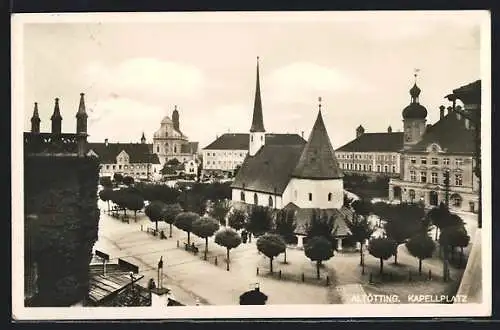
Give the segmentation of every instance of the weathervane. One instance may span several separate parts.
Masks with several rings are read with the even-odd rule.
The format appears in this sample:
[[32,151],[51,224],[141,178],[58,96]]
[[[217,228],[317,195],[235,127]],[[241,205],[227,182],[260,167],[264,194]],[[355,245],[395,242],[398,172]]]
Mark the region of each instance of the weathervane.
[[415,83],[416,85],[418,73],[420,72],[420,69],[416,68],[414,70]]

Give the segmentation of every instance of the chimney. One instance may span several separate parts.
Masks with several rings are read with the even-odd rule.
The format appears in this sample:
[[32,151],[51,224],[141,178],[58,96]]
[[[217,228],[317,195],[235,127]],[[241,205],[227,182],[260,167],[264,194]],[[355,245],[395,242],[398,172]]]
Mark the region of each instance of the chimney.
[[453,110],[452,106],[448,106],[447,109],[447,114],[451,114],[449,113],[453,112]]
[[155,288],[151,289],[151,307],[158,309],[164,308],[168,306],[169,298],[173,299],[169,289],[165,288]]
[[104,142],[106,147],[108,146],[108,138],[105,138]]
[[443,119],[444,117],[445,106],[443,105],[442,105],[439,107],[440,111],[440,119]]
[[304,138],[304,131],[301,131],[301,137]]
[[390,126],[388,126],[387,131],[388,133],[392,133],[392,127]]

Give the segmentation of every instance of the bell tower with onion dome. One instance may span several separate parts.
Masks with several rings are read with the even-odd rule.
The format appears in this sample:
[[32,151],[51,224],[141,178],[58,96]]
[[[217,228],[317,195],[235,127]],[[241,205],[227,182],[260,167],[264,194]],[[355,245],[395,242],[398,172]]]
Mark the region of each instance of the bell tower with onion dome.
[[409,105],[405,107],[402,113],[403,118],[404,132],[404,148],[406,149],[415,144],[419,142],[426,129],[426,122],[427,110],[424,106],[419,103],[419,98],[421,91],[417,84],[417,69],[414,75],[415,81],[413,86],[409,92],[411,97],[411,101]]

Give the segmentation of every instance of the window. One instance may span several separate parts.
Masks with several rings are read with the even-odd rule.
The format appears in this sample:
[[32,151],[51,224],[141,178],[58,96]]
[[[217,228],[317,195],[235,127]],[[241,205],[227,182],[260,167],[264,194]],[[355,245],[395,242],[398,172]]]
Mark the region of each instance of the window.
[[128,166],[126,165],[124,165],[124,169],[128,169]]
[[427,158],[423,157],[421,157],[421,163],[422,165],[426,165],[427,163]]
[[392,172],[395,173],[396,171],[396,166],[392,166]]
[[115,170],[116,166],[115,164],[114,166],[113,164],[112,169]]
[[328,193],[328,201],[331,201],[332,199],[332,193],[330,193],[332,192]]
[[422,183],[426,183],[427,181],[427,172],[423,171],[420,174],[420,180]]
[[414,171],[410,171],[410,181],[415,182],[416,180],[416,172]]
[[434,172],[432,172],[431,175],[431,181],[433,184],[437,184],[438,182],[438,173]]
[[416,164],[416,157],[411,157],[410,160],[411,164]]
[[258,205],[258,197],[256,193],[254,193],[254,204],[257,205]]
[[174,153],[177,153],[177,146],[174,146]]
[[269,207],[273,207],[273,201],[272,196],[269,196],[268,203]]
[[294,190],[294,200],[297,200],[298,193],[297,190]]
[[463,182],[462,174],[455,174],[455,185],[458,186],[462,186]]
[[261,136],[261,140],[262,142],[264,137],[262,136]]
[[363,167],[363,171],[366,171],[366,164],[364,164]]
[[369,172],[370,171],[372,171],[372,165],[368,165]]
[[455,160],[455,166],[462,166],[464,164],[464,160],[462,158],[458,158],[456,159]]
[[251,135],[251,142],[253,142],[253,135]]
[[134,166],[132,165],[129,167],[132,169],[134,169]]
[[377,165],[377,172],[380,172],[381,170],[381,165]]
[[309,193],[308,195],[309,201],[312,201],[312,193]]
[[122,168],[122,165],[119,165],[119,170],[123,169]]
[[384,167],[384,172],[387,173],[388,171],[388,167],[386,164]]
[[244,202],[245,202],[245,193],[242,191],[240,194],[240,200]]
[[438,165],[439,164],[438,159],[439,158],[432,158],[431,160],[431,164],[434,165]]
[[410,189],[409,192],[409,197],[412,202],[414,201],[415,197],[415,191],[412,189]]
[[450,159],[448,158],[443,158],[443,165],[444,165],[448,166],[450,163]]
[[106,170],[109,170],[109,167],[111,166],[107,165],[106,166]]

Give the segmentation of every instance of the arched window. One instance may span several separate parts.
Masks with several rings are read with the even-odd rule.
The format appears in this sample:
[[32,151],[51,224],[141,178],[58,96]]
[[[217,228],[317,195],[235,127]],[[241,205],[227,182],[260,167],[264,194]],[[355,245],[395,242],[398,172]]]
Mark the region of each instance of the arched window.
[[312,193],[309,193],[308,195],[309,201],[312,201]]
[[409,197],[411,202],[413,202],[415,199],[415,190],[411,189],[409,191]]
[[160,148],[158,144],[157,146],[157,153],[161,152],[160,151]]
[[330,193],[332,192],[328,193],[328,201],[331,201],[332,199],[332,193]]
[[240,193],[240,197],[241,201],[245,202],[245,193],[243,191]]
[[384,172],[388,173],[386,172],[388,172],[388,167],[386,164],[384,167]]
[[273,201],[272,196],[269,196],[268,203],[269,207],[273,207]]
[[177,153],[177,146],[174,145],[174,153]]
[[258,197],[256,193],[254,193],[254,204],[257,205],[258,205]]

